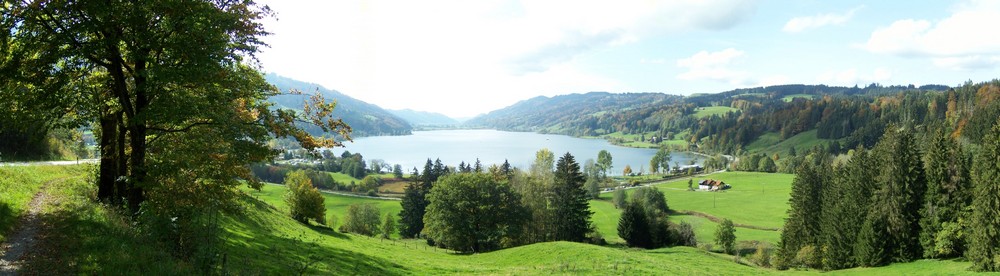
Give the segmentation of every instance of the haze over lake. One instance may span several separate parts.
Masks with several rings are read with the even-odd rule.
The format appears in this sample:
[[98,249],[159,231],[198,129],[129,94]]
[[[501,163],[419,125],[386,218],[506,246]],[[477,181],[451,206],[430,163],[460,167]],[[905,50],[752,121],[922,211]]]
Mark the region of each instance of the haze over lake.
[[[426,160],[440,158],[445,165],[456,166],[461,162],[474,163],[478,157],[483,165],[502,164],[506,158],[512,166],[526,170],[535,159],[535,154],[539,149],[547,148],[555,154],[557,159],[567,152],[571,153],[582,168],[587,158],[596,160],[599,150],[608,150],[612,155],[613,167],[609,173],[613,175],[620,175],[626,165],[630,165],[634,172],[639,172],[641,168],[646,168],[656,149],[631,148],[613,145],[604,140],[575,138],[563,135],[541,134],[525,132],[512,132],[492,130],[439,130],[435,131],[414,131],[413,135],[401,136],[380,136],[355,139],[353,143],[345,143],[345,147],[334,151],[339,155],[345,150],[355,153],[361,153],[366,160],[381,159],[390,164],[401,164],[405,172],[409,172],[415,167],[422,170]],[[685,152],[671,154],[671,168],[676,161],[685,166],[693,159],[700,164],[702,157]]]

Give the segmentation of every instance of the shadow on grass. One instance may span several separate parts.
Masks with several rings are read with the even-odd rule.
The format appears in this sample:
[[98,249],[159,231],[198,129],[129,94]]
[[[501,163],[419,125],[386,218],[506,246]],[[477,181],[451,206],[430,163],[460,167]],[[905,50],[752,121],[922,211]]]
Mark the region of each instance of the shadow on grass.
[[78,204],[72,202],[59,206],[56,210],[39,214],[41,225],[36,245],[27,255],[29,261],[20,273],[28,275],[58,275],[81,274],[106,275],[164,275],[192,273],[189,266],[175,259],[166,251],[145,239],[131,227],[131,223],[116,214],[109,214],[102,212],[101,207],[92,203]]
[[[0,202],[0,236],[6,236],[6,233],[12,229],[17,219],[12,209],[8,203],[4,202]],[[4,239],[0,239],[1,243]]]
[[[408,269],[385,258],[366,254],[342,248],[338,244],[354,242],[351,236],[334,231],[328,227],[312,225],[306,226],[285,217],[281,212],[267,204],[246,196],[240,200],[249,204],[243,205],[248,208],[243,215],[227,218],[222,225],[229,233],[225,250],[228,257],[228,267],[244,269],[236,273],[267,274],[361,274],[384,275],[413,274],[406,272]],[[306,227],[298,229],[291,225],[280,225],[284,223]]]

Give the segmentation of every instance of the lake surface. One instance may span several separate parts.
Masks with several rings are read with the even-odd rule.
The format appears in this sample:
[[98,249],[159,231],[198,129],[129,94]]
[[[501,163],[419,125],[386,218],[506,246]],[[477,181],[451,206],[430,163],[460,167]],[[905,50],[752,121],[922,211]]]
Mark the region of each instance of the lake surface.
[[[446,166],[457,166],[461,162],[473,164],[478,157],[485,168],[492,164],[502,164],[505,159],[513,166],[527,170],[535,158],[535,153],[542,148],[547,148],[555,154],[556,160],[567,152],[571,153],[582,168],[587,159],[597,159],[599,150],[607,150],[612,154],[613,167],[609,173],[613,175],[620,175],[626,165],[630,165],[635,173],[646,167],[657,150],[650,149],[631,148],[613,145],[602,139],[584,139],[561,135],[542,134],[523,132],[511,132],[492,130],[437,130],[435,131],[415,131],[412,135],[402,136],[383,136],[359,138],[345,144],[345,148],[339,148],[332,151],[339,155],[345,150],[363,155],[365,160],[381,159],[390,164],[400,164],[408,174],[415,167],[422,170],[427,159],[434,160],[440,158]],[[670,166],[674,168],[674,161],[686,166],[693,159],[700,165],[703,157],[686,152],[672,153]]]

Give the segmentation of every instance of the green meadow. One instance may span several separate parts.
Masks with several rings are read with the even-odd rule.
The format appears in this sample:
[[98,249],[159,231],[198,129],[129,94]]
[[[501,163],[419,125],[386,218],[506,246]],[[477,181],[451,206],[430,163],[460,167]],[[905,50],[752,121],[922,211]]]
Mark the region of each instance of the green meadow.
[[[248,190],[240,200],[240,213],[223,216],[219,219],[222,241],[218,248],[215,274],[270,274],[451,275],[531,275],[554,274],[590,275],[714,275],[815,274],[819,271],[776,271],[734,262],[733,257],[688,247],[678,247],[649,250],[623,248],[615,232],[619,212],[606,199],[591,201],[594,224],[613,245],[603,246],[565,242],[540,243],[486,253],[458,254],[428,246],[421,240],[380,239],[337,232],[325,226],[305,225],[290,219],[282,198],[284,186],[266,184],[261,191]],[[85,166],[0,168],[4,205],[14,210],[26,210],[27,199],[47,181],[48,204],[43,208],[41,219],[53,229],[35,250],[40,250],[24,268],[27,274],[112,274],[189,275],[195,272],[190,261],[176,259],[143,234],[131,227],[126,216],[93,201],[96,189],[90,182],[89,167]],[[783,212],[767,211],[781,204],[781,197],[760,197],[757,188],[763,188],[762,194],[784,191],[786,200],[790,176],[749,173],[719,173],[711,176],[734,184],[732,190],[720,194],[717,208],[705,208],[704,199],[714,193],[676,190],[686,187],[686,181],[676,181],[657,186],[666,193],[671,208],[678,210],[693,210],[721,217],[731,217],[739,223],[770,225],[782,217]],[[967,262],[927,260],[875,268],[860,268],[824,273],[855,275],[940,275],[969,274]],[[350,204],[374,204],[384,213],[398,213],[399,201],[362,198],[325,194],[328,212],[341,216]],[[686,215],[675,215],[670,218],[675,222],[686,221],[694,225],[699,243],[709,243],[716,224],[705,218]],[[738,240],[775,242],[774,231],[737,228]],[[775,182],[755,185],[750,183]]]

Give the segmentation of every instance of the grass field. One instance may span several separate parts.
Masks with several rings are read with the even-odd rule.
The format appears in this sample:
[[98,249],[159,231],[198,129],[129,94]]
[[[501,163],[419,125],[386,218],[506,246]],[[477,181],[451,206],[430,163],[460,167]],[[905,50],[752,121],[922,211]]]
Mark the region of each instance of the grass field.
[[[221,217],[224,243],[219,257],[227,261],[218,265],[216,274],[353,274],[376,275],[435,275],[448,274],[497,275],[583,274],[592,275],[751,275],[776,274],[803,275],[820,273],[816,271],[779,271],[757,268],[735,263],[730,257],[686,247],[679,247],[650,250],[627,249],[616,246],[605,247],[565,242],[539,243],[487,253],[463,255],[429,247],[421,240],[385,240],[335,232],[325,227],[307,226],[290,219],[282,207],[281,186],[267,185],[264,190],[239,199],[244,208],[240,215]],[[132,229],[128,218],[92,201],[96,188],[88,182],[87,169],[78,166],[63,168],[34,167],[22,170],[0,169],[3,177],[5,192],[33,186],[30,179],[61,179],[50,183],[49,188],[52,204],[44,210],[40,219],[56,227],[39,247],[52,251],[37,252],[25,269],[28,274],[112,274],[193,275],[191,264],[176,259]],[[854,275],[941,275],[974,274],[966,270],[968,262],[922,260],[877,268],[860,268],[823,273]],[[606,232],[610,221],[618,221],[608,201],[592,201],[592,209],[599,212],[593,218],[602,232]],[[714,230],[714,223],[700,217],[672,216],[673,221],[685,220],[695,225],[699,241]],[[348,204],[374,201],[369,199],[327,196],[328,212],[336,212]],[[398,201],[375,202],[384,213],[398,207]],[[725,178],[737,181],[755,176],[717,174],[718,178]],[[736,234],[739,240],[756,235],[739,227]],[[671,206],[675,208],[678,203],[668,194]]]
[[783,101],[786,102],[790,102],[796,98],[802,98],[809,99],[813,99],[814,97],[813,95],[805,94],[791,94],[793,95],[788,95],[782,98]]
[[701,118],[710,116],[715,115],[722,115],[728,112],[733,111],[737,111],[740,109],[730,107],[722,106],[712,106],[708,107],[698,107],[693,115],[697,118]]
[[[657,135],[656,132],[648,132],[640,134],[625,134],[621,132],[616,132],[583,138],[593,138],[604,139],[615,144],[627,147],[640,148],[657,148],[661,145],[666,145],[672,147],[678,147],[687,148],[688,144],[687,139],[689,133],[685,131],[674,136],[675,140],[666,140],[656,144],[648,142],[649,138]],[[643,138],[648,139],[643,142]]]
[[[688,191],[686,178],[654,186],[665,193],[668,205],[671,209],[682,211],[687,210],[700,212],[721,218],[728,218],[739,224],[744,224],[772,228],[781,228],[788,208],[787,203],[789,196],[793,174],[776,174],[745,172],[722,172],[703,177],[696,178],[694,182],[707,178],[721,180],[731,185],[732,189],[720,192]],[[611,199],[611,193],[604,193],[601,197],[605,199]]]
[[18,218],[25,213],[32,198],[46,182],[58,179],[86,174],[87,167],[83,166],[36,166],[32,167],[22,166],[11,166],[9,167],[0,167],[0,243],[6,240],[7,232],[11,230]]
[[835,140],[817,138],[817,130],[812,130],[803,132],[782,141],[779,134],[775,133],[766,133],[750,144],[746,148],[747,151],[755,153],[761,152],[769,154],[778,153],[786,155],[790,148],[795,147],[797,152],[804,152],[818,145],[826,145]]
[[[339,218],[341,223],[346,212],[349,206],[355,204],[372,204],[378,208],[382,217],[387,213],[397,216],[401,209],[400,201],[396,200],[384,200],[368,198],[346,196],[327,193],[323,193],[327,210],[327,216],[334,214]],[[265,184],[260,191],[255,191],[249,188],[245,189],[251,197],[267,202],[281,210],[288,210],[284,200],[285,186],[274,184]],[[338,223],[335,227],[339,227]]]

